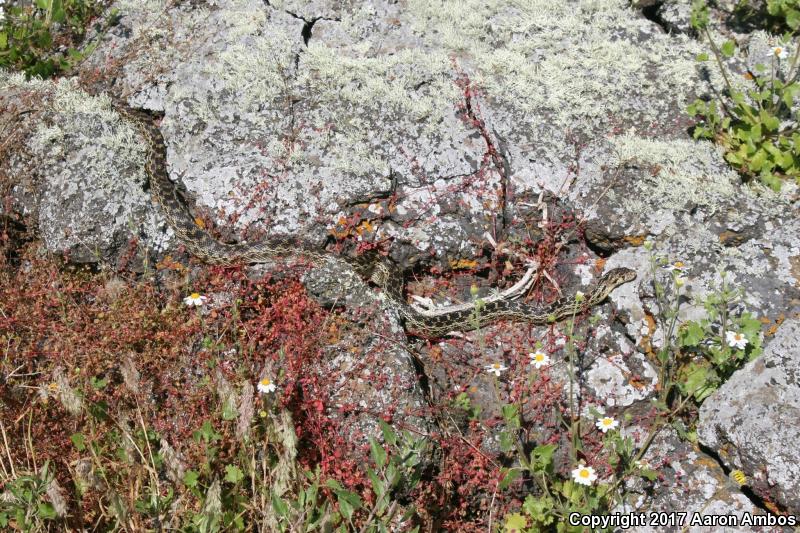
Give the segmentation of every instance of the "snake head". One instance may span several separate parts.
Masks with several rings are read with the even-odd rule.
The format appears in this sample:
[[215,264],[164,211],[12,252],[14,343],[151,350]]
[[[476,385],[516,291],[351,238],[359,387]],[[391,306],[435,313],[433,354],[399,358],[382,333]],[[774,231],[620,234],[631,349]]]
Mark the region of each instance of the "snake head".
[[603,300],[615,289],[622,284],[635,280],[637,276],[636,271],[628,268],[620,267],[611,270],[602,276],[598,282],[596,294],[594,299],[597,303]]

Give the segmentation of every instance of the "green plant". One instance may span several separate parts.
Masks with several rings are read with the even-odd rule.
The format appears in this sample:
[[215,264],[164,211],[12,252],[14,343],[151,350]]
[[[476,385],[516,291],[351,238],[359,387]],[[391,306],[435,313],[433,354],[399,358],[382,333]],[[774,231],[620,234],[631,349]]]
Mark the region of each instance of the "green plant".
[[[713,139],[725,148],[725,159],[747,179],[756,177],[775,190],[780,190],[782,178],[800,180],[800,136],[795,101],[800,91],[798,61],[800,57],[800,46],[796,50],[787,69],[783,62],[788,56],[786,48],[789,38],[785,36],[778,45],[773,48],[769,65],[757,64],[754,72],[745,72],[743,85],[733,83],[723,59],[732,58],[738,49],[735,41],[729,40],[719,46],[715,43],[708,28],[708,8],[703,0],[693,3],[692,26],[706,37],[726,86],[723,91],[714,91],[714,99],[706,101],[698,99],[688,106],[687,112],[698,120],[693,137]],[[700,54],[697,61],[709,60],[708,54]]]
[[680,262],[677,267],[652,253],[652,244],[648,242],[647,246],[651,251],[650,262],[654,293],[659,310],[658,317],[665,339],[657,355],[659,366],[659,381],[662,385],[659,402],[665,411],[684,406],[690,399],[698,404],[715,391],[736,370],[761,353],[761,323],[746,311],[732,312],[740,303],[743,295],[742,289],[730,288],[725,271],[720,272],[721,284],[703,298],[695,299],[695,303],[704,306],[706,317],[699,320],[679,321],[679,311],[685,297],[684,288],[686,281]]
[[[723,281],[716,291],[700,301],[706,310],[707,318],[695,321],[685,321],[678,327],[677,338],[681,356],[695,355],[680,371],[678,382],[681,394],[693,396],[699,403],[712,393],[739,368],[762,353],[760,329],[762,324],[748,312],[731,315],[730,311],[741,299],[743,291],[729,288],[724,271],[720,273]],[[740,344],[745,347],[739,349],[734,344],[736,335],[741,336]]]
[[[608,514],[625,498],[623,481],[635,476],[653,479],[656,473],[644,468],[639,461],[646,450],[646,446],[636,452],[633,440],[612,429],[618,427],[619,422],[590,408],[589,415],[602,432],[600,447],[596,441],[596,432],[588,417],[579,413],[574,387],[579,384],[579,372],[580,348],[586,340],[586,334],[578,335],[576,331],[577,314],[584,295],[577,293],[574,313],[566,323],[566,342],[564,350],[568,359],[568,373],[569,383],[567,394],[569,405],[561,412],[556,413],[560,427],[569,438],[566,452],[561,454],[561,460],[568,458],[571,471],[565,473],[562,467],[557,469],[555,457],[560,445],[551,443],[534,445],[528,441],[521,406],[514,404],[505,404],[501,408],[504,425],[499,437],[501,451],[514,462],[514,466],[503,468],[498,490],[506,490],[516,483],[526,487],[524,501],[518,511],[506,514],[504,520],[504,530],[519,532],[557,531],[562,532],[579,532],[585,530],[585,525],[570,523],[569,517]],[[596,467],[604,469],[613,475],[601,480],[593,467],[585,464],[585,458],[590,458]],[[593,326],[598,320],[591,316],[588,323]],[[601,420],[607,421],[608,425],[601,429]]]
[[0,19],[0,68],[24,71],[29,76],[49,77],[69,69],[93,50],[92,45],[80,52],[77,47],[85,36],[88,23],[103,10],[107,2],[100,0],[37,0],[30,6],[15,5],[6,7],[5,17]]
[[[406,509],[401,517],[397,518],[401,508],[396,494],[409,494],[421,480],[421,461],[427,445],[423,439],[415,438],[407,430],[399,434],[384,422],[380,421],[381,428],[386,449],[373,438],[369,437],[370,453],[374,467],[367,465],[366,470],[371,483],[371,492],[366,499],[346,488],[337,480],[329,479],[322,485],[319,479],[319,473],[304,472],[308,484],[297,489],[292,499],[287,495],[279,496],[273,492],[271,500],[278,521],[277,526],[280,531],[301,531],[330,530],[335,527],[342,532],[352,531],[384,533],[395,530],[393,526],[412,517],[414,513],[413,507]],[[322,489],[334,497],[339,510],[332,511],[332,502],[327,500]],[[361,513],[361,520],[356,520],[356,513]]]
[[0,527],[4,529],[9,528],[13,521],[15,528],[26,531],[48,530],[47,523],[57,518],[57,513],[53,505],[46,498],[48,486],[53,477],[49,469],[49,464],[45,463],[39,472],[16,476],[12,479],[5,480],[5,487],[0,499]]
[[734,8],[734,14],[739,21],[753,27],[762,28],[773,33],[783,33],[787,31],[796,31],[800,25],[800,0],[768,0],[764,1],[740,0]]

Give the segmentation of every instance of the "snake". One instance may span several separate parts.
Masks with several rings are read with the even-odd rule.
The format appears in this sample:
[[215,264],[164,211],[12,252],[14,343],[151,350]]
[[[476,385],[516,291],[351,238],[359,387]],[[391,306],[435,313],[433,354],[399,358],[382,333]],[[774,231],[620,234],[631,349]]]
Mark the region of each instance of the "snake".
[[453,307],[423,310],[407,303],[404,296],[404,280],[400,268],[388,258],[374,251],[353,257],[333,253],[293,240],[281,238],[269,238],[259,243],[227,243],[217,240],[197,224],[182,193],[169,176],[165,141],[153,115],[147,111],[131,107],[124,101],[112,98],[112,106],[119,115],[133,125],[146,144],[144,168],[154,200],[159,205],[166,220],[188,252],[206,263],[228,266],[269,262],[295,257],[314,264],[333,264],[351,269],[364,280],[373,283],[379,287],[390,307],[396,311],[408,332],[418,336],[432,338],[444,336],[449,333],[475,330],[498,320],[521,321],[537,325],[551,324],[575,316],[604,301],[614,289],[636,278],[636,271],[621,267],[610,269],[584,294],[577,293],[560,299],[552,304],[541,306],[510,298],[479,299],[473,302]]

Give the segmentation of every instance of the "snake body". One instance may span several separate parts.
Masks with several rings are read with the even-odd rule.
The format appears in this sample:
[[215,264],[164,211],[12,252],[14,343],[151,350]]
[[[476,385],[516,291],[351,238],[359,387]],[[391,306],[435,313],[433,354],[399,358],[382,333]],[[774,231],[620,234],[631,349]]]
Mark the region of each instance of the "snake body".
[[609,271],[582,297],[567,297],[545,307],[531,305],[519,300],[501,299],[484,303],[479,302],[453,310],[446,308],[426,312],[414,308],[404,300],[402,274],[394,263],[378,254],[367,254],[352,258],[329,253],[294,241],[273,238],[256,244],[229,244],[218,241],[197,225],[185,201],[168,175],[165,143],[160,130],[147,112],[132,108],[121,102],[115,102],[114,109],[125,119],[131,122],[144,140],[147,147],[144,167],[150,183],[151,194],[160,206],[167,221],[190,253],[208,263],[224,265],[260,263],[297,256],[316,264],[335,263],[354,270],[357,274],[381,287],[386,299],[401,317],[407,330],[421,336],[430,337],[441,336],[453,331],[469,331],[501,319],[523,321],[539,325],[551,323],[570,317],[600,303],[617,287],[636,278],[636,272],[627,268],[616,268]]

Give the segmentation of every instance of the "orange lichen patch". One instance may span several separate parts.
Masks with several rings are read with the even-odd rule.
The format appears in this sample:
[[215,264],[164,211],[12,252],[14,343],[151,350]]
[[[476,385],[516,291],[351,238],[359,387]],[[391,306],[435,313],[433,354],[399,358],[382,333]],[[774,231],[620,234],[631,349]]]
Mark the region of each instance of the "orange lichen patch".
[[627,383],[637,390],[643,390],[649,387],[651,384],[641,379],[629,372],[627,372]]
[[[768,336],[774,336],[778,329],[786,318],[784,314],[781,314],[768,328],[765,333]],[[761,319],[762,323],[769,324],[771,323],[768,318]]]
[[355,230],[358,235],[362,235],[366,233],[370,233],[374,232],[375,228],[369,220],[364,220]]
[[180,272],[186,270],[186,267],[181,263],[174,260],[171,255],[166,255],[161,261],[156,264],[156,269],[161,270],[172,270]]
[[607,260],[604,258],[597,258],[595,261],[595,268],[597,272],[602,272]]
[[329,230],[330,234],[337,239],[343,239],[349,237],[351,234],[351,226],[347,217],[341,216],[337,221],[335,226]]
[[651,360],[655,360],[657,356],[651,343],[652,336],[656,329],[656,322],[652,314],[646,312],[644,318],[648,329],[647,333],[642,336],[641,347]]
[[194,217],[194,222],[198,227],[202,229],[206,229],[206,225],[205,221],[201,218],[199,217]]
[[633,246],[639,246],[643,245],[646,239],[646,235],[637,235],[633,236],[626,236],[622,239],[627,243]]
[[478,262],[475,260],[460,259],[456,260],[451,259],[449,262],[451,268],[455,270],[467,270],[476,268],[478,266]]

